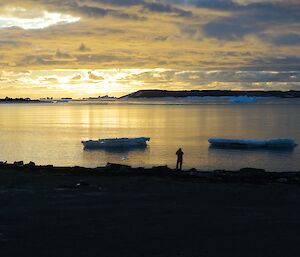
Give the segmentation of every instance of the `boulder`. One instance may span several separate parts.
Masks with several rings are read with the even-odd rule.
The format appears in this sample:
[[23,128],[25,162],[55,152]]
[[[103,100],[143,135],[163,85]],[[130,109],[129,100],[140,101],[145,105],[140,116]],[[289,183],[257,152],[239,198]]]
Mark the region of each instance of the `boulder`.
[[36,166],[36,164],[34,162],[30,161],[29,163],[24,165],[24,167],[29,168],[35,168]]
[[130,170],[132,167],[128,165],[119,164],[113,163],[108,162],[106,166],[107,169],[115,171],[128,170]]
[[24,162],[22,161],[15,161],[14,164],[15,166],[20,167],[24,166]]

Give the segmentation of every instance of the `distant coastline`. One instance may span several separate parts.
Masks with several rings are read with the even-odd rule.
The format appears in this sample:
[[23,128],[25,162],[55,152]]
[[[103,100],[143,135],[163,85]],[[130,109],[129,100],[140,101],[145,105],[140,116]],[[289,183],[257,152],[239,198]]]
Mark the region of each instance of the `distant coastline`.
[[242,96],[251,97],[266,97],[285,98],[289,99],[296,98],[300,98],[300,91],[296,91],[292,90],[288,91],[262,91],[258,90],[254,91],[224,90],[181,90],[177,91],[163,90],[148,89],[150,90],[139,90],[135,92],[119,97],[103,96],[83,98],[76,99],[63,97],[64,98],[55,99],[47,97],[47,98],[34,99],[28,98],[12,98],[8,97],[0,99],[0,103],[57,103],[73,101],[106,100],[111,100],[109,101],[127,99],[150,98],[162,98],[171,97],[175,98],[196,97],[238,97]]
[[33,100],[29,98],[11,98],[7,97],[3,99],[0,99],[0,103],[41,103],[41,101],[39,100]]
[[140,90],[133,93],[120,97],[120,99],[127,98],[150,98],[173,97],[222,97],[226,96],[231,97],[243,96],[256,97],[267,97],[290,98],[300,98],[300,91],[242,91],[220,90],[199,90],[179,91],[157,90]]

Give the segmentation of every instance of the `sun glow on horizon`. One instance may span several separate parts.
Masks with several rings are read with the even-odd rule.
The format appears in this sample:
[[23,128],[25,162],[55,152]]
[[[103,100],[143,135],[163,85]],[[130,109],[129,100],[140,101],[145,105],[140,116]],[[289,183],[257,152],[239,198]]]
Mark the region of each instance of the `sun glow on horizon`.
[[300,20],[300,0],[160,0],[5,0],[0,0],[0,97],[10,96],[15,97],[83,97],[107,94],[118,96],[144,89],[179,90],[300,90],[300,34],[299,30]]
[[[0,85],[7,85],[8,91],[3,94],[0,93],[0,97],[4,97],[7,95],[15,97],[29,97],[33,96],[38,97],[60,97],[69,96],[79,98],[90,96],[107,95],[120,96],[139,89],[142,89],[146,82],[139,77],[145,75],[157,77],[159,73],[167,72],[167,69],[113,69],[97,70],[77,69],[73,70],[61,69],[57,70],[34,70],[26,72],[8,72],[4,71],[0,72]],[[21,90],[22,95],[15,91],[21,87],[27,91]],[[17,88],[14,90],[14,86]]]
[[93,97],[102,95],[119,96],[125,95],[132,92],[144,89],[188,90],[206,89],[235,90],[289,90],[297,87],[300,80],[300,72],[294,71],[247,71],[225,70],[184,70],[159,68],[149,69],[62,69],[21,71],[23,72],[3,71],[0,72],[0,99],[7,96],[14,97],[28,97],[32,98],[55,97],[67,97],[78,98]]

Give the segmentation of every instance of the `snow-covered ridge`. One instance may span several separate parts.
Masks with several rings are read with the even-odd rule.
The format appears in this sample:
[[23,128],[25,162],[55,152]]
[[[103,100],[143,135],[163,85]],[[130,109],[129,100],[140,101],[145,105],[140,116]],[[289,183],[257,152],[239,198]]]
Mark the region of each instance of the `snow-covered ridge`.
[[90,140],[80,142],[84,145],[85,150],[86,149],[96,149],[115,148],[127,148],[142,147],[146,147],[147,145],[147,141],[151,141],[149,137],[140,137],[138,138],[110,138],[106,139]]
[[279,149],[284,148],[288,148],[292,149],[298,145],[294,142],[294,140],[286,138],[277,138],[264,140],[254,139],[238,139],[216,138],[211,138],[207,141],[212,145],[210,146],[229,148],[274,148]]

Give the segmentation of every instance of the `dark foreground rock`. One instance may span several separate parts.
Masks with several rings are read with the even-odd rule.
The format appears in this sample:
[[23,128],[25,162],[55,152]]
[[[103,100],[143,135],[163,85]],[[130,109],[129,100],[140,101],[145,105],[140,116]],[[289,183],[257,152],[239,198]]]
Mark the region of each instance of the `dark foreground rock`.
[[99,176],[147,176],[158,177],[183,178],[195,181],[223,182],[258,183],[285,183],[300,184],[300,172],[268,172],[262,169],[248,168],[243,168],[237,171],[218,170],[212,171],[200,171],[194,168],[189,170],[185,170],[181,171],[172,169],[167,166],[160,166],[149,168],[140,167],[136,168],[126,165],[111,163],[107,163],[106,167],[90,168],[86,168],[77,166],[73,167],[54,167],[53,165],[39,166],[32,162],[26,164],[22,161],[11,164],[0,162],[0,170],[12,170],[20,172],[35,173],[41,174],[46,173],[65,175]]
[[298,257],[300,250],[300,185],[292,181],[298,178],[298,173],[277,174],[249,168],[233,172],[226,171],[200,172],[194,169],[189,171],[179,172],[163,166],[152,169],[136,168],[111,164],[106,167],[95,169],[75,168],[60,168],[48,166],[2,164],[0,168],[0,256],[9,257],[67,257],[71,256],[82,257],[96,257],[100,256],[111,257],[197,257],[201,256],[210,257],[254,257]]

